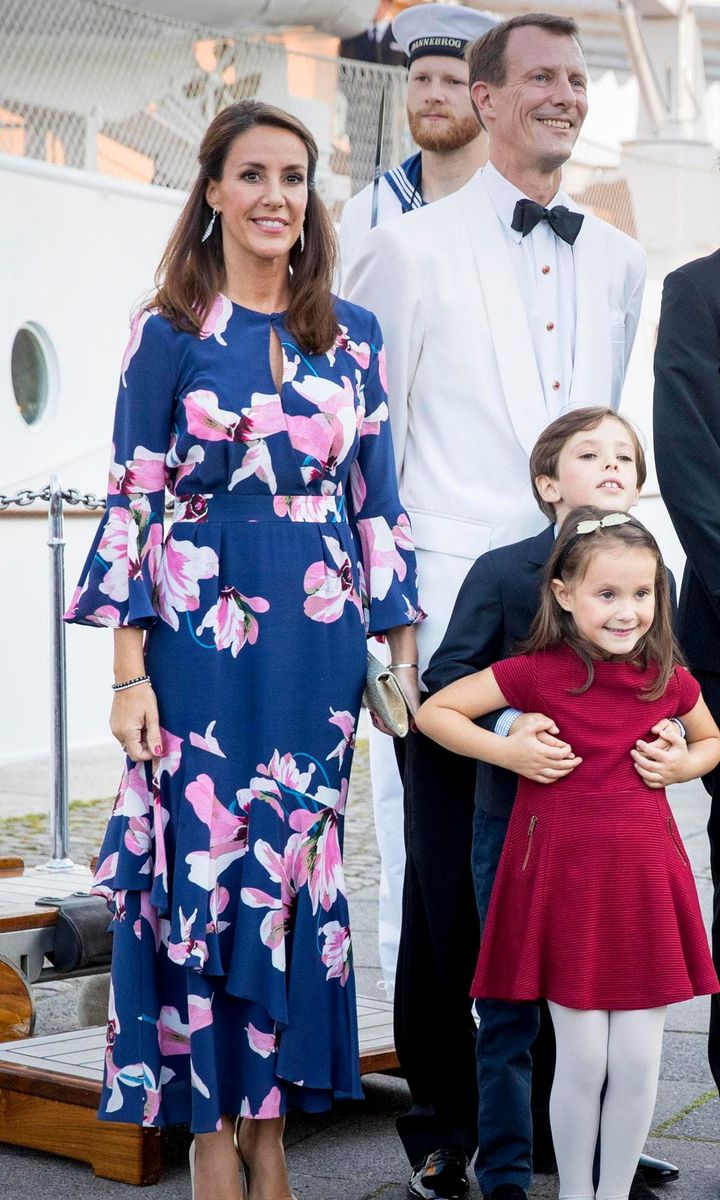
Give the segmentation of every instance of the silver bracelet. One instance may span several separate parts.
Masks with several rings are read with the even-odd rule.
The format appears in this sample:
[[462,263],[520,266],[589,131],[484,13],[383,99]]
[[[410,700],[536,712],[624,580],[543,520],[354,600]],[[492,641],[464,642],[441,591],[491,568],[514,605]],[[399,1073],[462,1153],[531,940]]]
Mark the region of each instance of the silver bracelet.
[[418,669],[418,662],[412,663],[411,662],[405,663],[397,663],[391,662],[389,665],[389,669],[394,669],[407,668]]
[[149,675],[145,674],[120,683],[111,684],[111,689],[114,691],[118,691],[125,690],[144,683],[150,683],[150,679]]

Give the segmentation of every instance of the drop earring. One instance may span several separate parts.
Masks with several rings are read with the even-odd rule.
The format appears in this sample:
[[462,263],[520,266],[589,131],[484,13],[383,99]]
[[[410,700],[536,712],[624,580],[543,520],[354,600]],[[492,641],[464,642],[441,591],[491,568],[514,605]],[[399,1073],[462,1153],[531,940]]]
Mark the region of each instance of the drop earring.
[[300,253],[303,253],[305,247],[305,243],[304,226],[301,228],[299,240],[300,244]]
[[201,243],[203,243],[211,236],[214,226],[217,215],[218,217],[219,210],[213,208],[212,212],[212,216],[201,239]]

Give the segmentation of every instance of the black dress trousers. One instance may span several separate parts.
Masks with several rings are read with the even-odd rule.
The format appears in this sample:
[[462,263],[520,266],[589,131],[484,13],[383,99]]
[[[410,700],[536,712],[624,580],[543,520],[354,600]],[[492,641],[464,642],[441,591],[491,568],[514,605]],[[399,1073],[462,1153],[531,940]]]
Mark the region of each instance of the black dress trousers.
[[397,1120],[398,1132],[411,1164],[438,1148],[461,1147],[471,1158],[477,1146],[477,1090],[475,1056],[476,1028],[469,994],[479,947],[479,926],[471,869],[471,853],[476,761],[453,754],[419,733],[411,731],[405,740],[394,740],[403,783],[406,859],[401,932],[395,992],[394,1030],[396,1051],[414,1101],[410,1112]]

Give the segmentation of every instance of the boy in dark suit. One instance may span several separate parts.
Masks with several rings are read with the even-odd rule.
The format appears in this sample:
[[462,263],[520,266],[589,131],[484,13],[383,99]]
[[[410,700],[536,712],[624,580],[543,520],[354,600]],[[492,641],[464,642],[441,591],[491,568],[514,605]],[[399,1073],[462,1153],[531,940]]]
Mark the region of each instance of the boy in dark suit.
[[[475,562],[463,583],[445,636],[422,679],[429,691],[435,691],[510,654],[527,635],[537,609],[542,572],[553,545],[556,528],[575,505],[592,504],[613,511],[626,511],[636,504],[646,476],[645,454],[632,425],[608,407],[572,409],[550,424],[535,444],[529,463],[535,499],[552,524],[535,537],[485,553]],[[480,1021],[477,1046],[479,1092],[479,1147],[476,1171],[484,1195],[496,1200],[525,1200],[532,1175],[533,1149],[536,1168],[552,1156],[548,1114],[549,1091],[554,1067],[554,1047],[549,1020],[530,1055],[540,1027],[540,1009],[534,1005],[485,1000],[476,1002]],[[578,761],[552,720],[542,714],[524,714],[507,710],[482,720],[496,732],[508,735],[508,750],[513,744],[513,772],[478,762],[472,858],[474,882],[481,924],[485,917],[517,785],[517,773],[549,783],[571,772]],[[677,1169],[652,1159],[654,1180],[676,1177]],[[632,1195],[639,1200],[646,1183],[638,1177]]]

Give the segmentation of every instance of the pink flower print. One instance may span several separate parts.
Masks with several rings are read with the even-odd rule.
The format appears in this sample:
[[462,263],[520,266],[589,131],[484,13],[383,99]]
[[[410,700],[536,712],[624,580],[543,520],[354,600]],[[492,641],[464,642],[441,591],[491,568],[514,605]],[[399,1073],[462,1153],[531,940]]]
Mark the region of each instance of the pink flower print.
[[[205,450],[202,446],[195,444],[190,446],[184,459],[180,459],[177,453],[177,439],[174,433],[164,460],[168,471],[174,478],[173,490],[177,491],[179,484],[199,466],[205,461]],[[180,519],[176,513],[176,519]]]
[[204,736],[194,732],[190,732],[189,737],[190,743],[195,747],[206,751],[214,755],[224,758],[226,757],[213,733],[216,723],[215,719],[208,724]]
[[407,569],[405,562],[397,550],[392,532],[384,516],[358,520],[357,526],[363,553],[366,575],[370,585],[370,593],[373,598],[384,599],[396,576],[401,582],[405,577]]
[[338,893],[345,896],[345,881],[338,832],[339,814],[335,808],[323,808],[319,813],[299,809],[290,814],[289,824],[303,836],[300,851],[304,857],[309,893],[311,898],[313,913],[317,913],[319,907],[328,912],[337,899]]
[[296,793],[303,795],[307,794],[314,773],[316,768],[314,763],[310,762],[306,771],[302,773],[293,756],[288,752],[281,756],[279,750],[275,749],[268,765],[258,764],[257,769],[260,774],[268,776],[286,788]]
[[131,324],[130,338],[123,357],[121,368],[121,379],[123,387],[127,386],[126,374],[133,357],[139,348],[141,343],[143,330],[146,323],[152,314],[149,310],[145,309],[135,314]]
[[282,821],[285,815],[284,810],[280,801],[281,797],[280,789],[275,781],[256,777],[251,779],[249,787],[245,789],[239,789],[236,794],[238,805],[248,814],[252,801],[260,801],[269,804]]
[[348,479],[348,483],[353,510],[356,516],[360,513],[366,500],[367,490],[366,483],[357,459],[351,465]]
[[212,997],[202,997],[192,994],[188,994],[188,1004],[189,1026],[191,1035],[197,1033],[203,1029],[213,1025],[212,1002]]
[[219,934],[229,927],[230,922],[220,920],[220,915],[227,907],[230,901],[230,891],[217,883],[209,897],[209,908],[211,920],[207,923],[206,933],[215,933]]
[[179,627],[178,612],[195,611],[199,605],[199,581],[217,576],[219,569],[218,556],[212,548],[207,546],[196,546],[188,540],[177,540],[171,535],[167,540],[161,559],[155,588],[158,614],[177,631]]
[[185,915],[181,906],[179,912],[181,942],[168,941],[168,956],[171,961],[183,966],[189,959],[193,960],[193,965],[196,969],[200,970],[208,958],[206,942],[193,938],[193,929],[199,911],[195,908],[188,918]]
[[96,869],[91,890],[92,895],[100,895],[107,899],[111,897],[113,892],[113,887],[107,882],[114,879],[117,870],[118,858],[118,852],[114,852],[99,863]]
[[136,762],[133,766],[125,768],[113,806],[113,817],[141,817],[150,811],[150,794],[148,790],[148,782],[146,778],[144,762]]
[[313,563],[306,571],[304,579],[304,589],[309,598],[304,601],[304,613],[313,620],[325,623],[331,623],[339,619],[343,614],[345,604],[348,600],[356,607],[362,616],[362,608],[353,583],[352,565],[346,553],[335,539],[323,536],[330,557],[335,564],[335,569],[324,560]]
[[241,902],[252,908],[265,908],[269,910],[260,925],[260,936],[262,941],[271,951],[271,963],[277,969],[284,972],[286,963],[285,948],[285,935],[290,926],[298,885],[298,866],[304,879],[303,863],[298,860],[299,840],[290,836],[282,856],[265,841],[259,838],[254,847],[255,856],[268,873],[272,881],[280,884],[280,897],[275,897],[259,889],[246,887],[241,889]]
[[[367,342],[355,343],[349,336],[347,327],[340,325],[340,331],[336,339],[335,345],[334,349],[344,350],[353,357],[360,367],[365,371],[369,365],[370,359],[370,347]],[[332,351],[328,353],[328,358],[332,353],[331,364],[334,364],[334,354]]]
[[142,940],[142,920],[146,922],[153,936],[157,952],[161,944],[160,920],[158,911],[151,901],[149,891],[140,891],[140,916],[133,926],[133,930],[138,940]]
[[118,628],[121,624],[120,611],[113,605],[101,605],[92,613],[86,614],[86,619],[94,625],[114,628]]
[[248,444],[243,459],[241,467],[236,470],[231,477],[229,484],[229,491],[245,479],[255,475],[259,480],[267,485],[271,494],[275,494],[277,490],[277,483],[272,464],[271,456],[265,441],[261,439]]
[[218,344],[224,347],[228,345],[222,336],[225,331],[233,310],[231,301],[219,292],[208,311],[199,335],[202,340],[213,336]]
[[326,979],[338,978],[344,987],[350,975],[352,955],[350,929],[336,921],[331,921],[318,928],[325,940],[321,955],[323,963],[328,967]]
[[273,502],[273,509],[279,517],[289,516],[291,522],[322,522],[329,512],[336,512],[336,503],[334,497],[308,495],[306,496],[297,495],[293,496],[277,496]]
[[190,868],[189,880],[211,893],[216,888],[218,878],[231,863],[246,853],[248,820],[247,813],[234,814],[224,807],[215,794],[213,781],[207,774],[201,774],[186,787],[185,794],[197,817],[209,830],[209,850],[192,851],[184,860]]
[[138,493],[152,493],[163,491],[166,483],[165,456],[163,452],[155,453],[138,444],[134,451],[134,457],[125,464],[122,480],[118,480],[121,492],[126,495]]
[[243,442],[247,445],[241,466],[232,475],[229,484],[230,491],[239,483],[253,475],[266,484],[273,495],[277,490],[277,483],[269,450],[264,439],[287,429],[286,420],[279,397],[275,394],[253,393],[250,407],[243,408],[238,426],[234,433],[234,440]]
[[257,392],[252,394],[250,406],[242,408],[241,412],[239,434],[235,440],[248,442],[271,436],[277,433],[286,431],[286,419],[280,399],[276,394],[266,394]]
[[239,420],[237,413],[220,409],[218,396],[214,392],[204,389],[199,389],[186,395],[182,402],[185,409],[187,424],[189,433],[200,438],[204,441],[216,441],[233,440],[234,432]]
[[275,1085],[270,1091],[263,1101],[257,1113],[253,1114],[248,1097],[245,1097],[242,1102],[240,1116],[257,1119],[272,1119],[281,1116],[281,1094],[279,1088]]
[[157,764],[155,772],[155,778],[159,782],[163,774],[172,777],[179,768],[182,756],[182,738],[161,727],[160,731],[163,753]]
[[153,782],[153,793],[152,812],[154,851],[154,877],[160,880],[166,897],[168,893],[168,873],[167,852],[165,840],[165,830],[170,818],[170,813],[162,804],[161,790],[159,784],[159,776],[156,776]]
[[387,369],[386,360],[385,348],[383,345],[378,352],[378,370],[380,383],[384,392],[387,393],[388,389]]
[[338,760],[338,769],[341,769],[346,751],[355,749],[355,717],[347,710],[337,711],[330,708],[331,716],[328,722],[338,727],[343,735],[341,740],[332,752],[326,756],[326,762],[336,757]]
[[294,355],[292,359],[289,358],[283,346],[283,385],[293,381],[301,364],[301,360],[299,355]]
[[265,1033],[258,1029],[250,1021],[245,1028],[250,1048],[252,1050],[263,1058],[267,1059],[277,1048],[277,1039],[275,1033]]
[[166,1066],[161,1067],[159,1079],[156,1083],[153,1071],[147,1064],[142,1063],[142,1080],[145,1090],[145,1099],[143,1115],[143,1126],[148,1127],[155,1125],[159,1112],[163,1087],[175,1076],[175,1072]]
[[213,629],[216,647],[219,651],[230,647],[232,656],[236,657],[246,643],[255,644],[259,633],[259,624],[253,613],[258,612],[266,612],[270,608],[268,601],[261,597],[245,597],[233,587],[223,587],[220,592],[220,598],[207,612],[196,632],[200,636],[205,629]]
[[[356,393],[350,380],[343,375],[341,388],[336,381],[313,376],[307,376],[301,381],[293,381],[293,387],[301,395],[320,410],[320,414],[328,424],[330,436],[330,445],[320,451],[324,456],[319,460],[326,470],[334,471],[336,467],[344,461],[354,443],[358,430],[358,413],[356,407]],[[291,440],[296,448],[306,453],[311,453],[312,440],[305,446],[305,432],[308,424],[313,424],[314,418],[308,423],[306,418],[290,418],[286,421]]]
[[170,1006],[162,1006],[158,1022],[158,1037],[160,1053],[163,1057],[175,1055],[183,1055],[190,1054],[190,1025],[182,1022],[177,1008]]
[[412,553],[414,550],[414,546],[409,518],[405,512],[401,512],[398,517],[395,525],[392,530],[393,539],[397,547],[402,550]]
[[129,821],[125,832],[124,839],[125,846],[132,854],[146,860],[137,868],[141,874],[148,874],[151,870],[150,852],[152,845],[152,839],[150,822],[146,814],[142,816],[132,816]]
[[366,436],[371,435],[375,436],[379,435],[381,425],[389,419],[389,412],[387,403],[383,400],[373,411],[371,414],[364,415],[361,427],[361,436]]
[[133,523],[128,509],[116,506],[109,509],[105,526],[97,551],[99,557],[109,563],[109,568],[99,586],[99,590],[112,599],[122,603],[128,600],[130,563],[129,546],[131,531],[133,535],[133,545],[132,550],[135,563],[140,562],[137,550],[137,530]]

